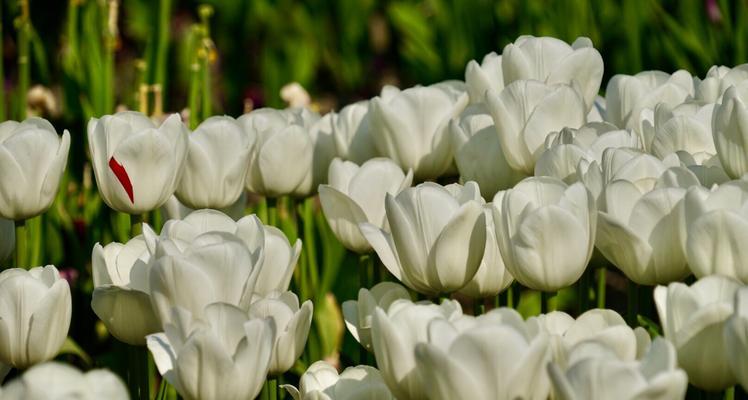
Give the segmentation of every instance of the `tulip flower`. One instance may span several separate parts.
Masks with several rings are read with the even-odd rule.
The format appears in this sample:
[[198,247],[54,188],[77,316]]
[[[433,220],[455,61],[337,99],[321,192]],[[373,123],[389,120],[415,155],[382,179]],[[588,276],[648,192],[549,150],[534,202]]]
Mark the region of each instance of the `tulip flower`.
[[371,252],[371,247],[360,231],[359,224],[368,222],[379,228],[383,228],[385,223],[385,198],[387,194],[396,195],[411,185],[413,176],[410,170],[405,175],[398,165],[386,158],[377,158],[366,161],[360,167],[349,161],[342,161],[336,158],[330,165],[329,174],[329,185],[320,185],[319,189],[320,201],[326,218],[337,239],[348,249],[358,253]]
[[654,298],[664,335],[676,348],[679,366],[686,371],[690,383],[699,388],[712,391],[722,390],[735,384],[736,379],[728,363],[728,347],[724,337],[725,323],[733,313],[733,299],[740,286],[738,282],[726,277],[715,275],[700,279],[690,286],[677,282],[672,283],[667,286],[658,286],[654,292]]
[[412,169],[417,180],[433,179],[439,177],[451,167],[453,159],[453,150],[447,129],[450,120],[461,112],[468,103],[467,93],[459,93],[460,89],[445,84],[441,86],[415,87],[385,96],[376,97],[371,100],[369,108],[369,121],[372,138],[379,154],[390,158],[404,169]]
[[731,68],[720,66],[712,66],[708,71],[704,79],[700,81],[695,80],[695,99],[709,103],[716,103],[721,102],[722,96],[730,86],[737,85],[748,80],[748,64],[742,64]]
[[262,388],[270,364],[275,330],[273,321],[264,319],[248,319],[244,311],[232,305],[221,303],[215,303],[207,306],[199,318],[192,315],[185,309],[177,307],[170,310],[170,321],[164,325],[165,332],[149,335],[147,339],[148,348],[153,356],[158,371],[186,400],[211,399],[240,400],[256,398]]
[[92,297],[91,306],[94,312],[102,321],[113,336],[125,343],[142,346],[146,343],[145,337],[149,334],[159,332],[162,327],[153,311],[149,290],[149,263],[151,255],[141,234],[124,244],[113,242],[103,247],[97,242],[92,253],[92,269],[95,290]]
[[748,387],[748,365],[745,361],[748,356],[748,288],[742,287],[735,292],[734,308],[734,312],[729,318],[725,325],[724,332],[725,347],[727,360],[730,367],[739,384],[746,390]]
[[727,182],[731,179],[727,174],[722,166],[718,156],[715,154],[710,156],[705,153],[698,155],[699,159],[684,151],[680,151],[676,153],[682,165],[691,171],[697,178],[701,185],[707,188]]
[[398,283],[384,281],[374,285],[371,289],[359,288],[357,300],[349,300],[342,303],[342,311],[347,329],[356,340],[360,344],[369,351],[373,350],[371,331],[373,314],[376,308],[380,308],[386,312],[389,308],[391,304],[400,299],[411,300],[410,295],[407,289]]
[[590,110],[599,91],[604,69],[601,55],[593,46],[591,40],[586,37],[578,37],[571,46],[561,40],[550,37],[536,37],[524,35],[519,37],[516,41],[505,46],[502,53],[502,66],[504,82],[507,86],[516,81],[533,79],[550,84],[560,83],[578,86],[585,103],[585,110]]
[[49,360],[56,356],[67,336],[71,318],[72,306],[70,290],[67,280],[61,279],[55,266],[49,265],[45,267],[37,267],[27,270],[16,268],[8,269],[0,273],[0,362],[7,364],[19,369],[25,369],[35,364]]
[[715,274],[731,277],[744,282],[748,282],[748,254],[739,239],[748,233],[748,182],[744,181],[730,181],[710,191],[696,186],[690,188],[684,199],[686,232],[687,238],[684,242],[684,251],[689,267],[697,278]]
[[[183,219],[195,210],[186,206],[179,201],[176,196],[171,196],[161,208],[162,215],[165,220],[178,219]],[[241,194],[237,200],[237,201],[227,207],[218,209],[217,210],[227,215],[234,220],[238,220],[244,217],[247,203],[247,191],[242,190]]]
[[380,372],[375,368],[365,365],[346,368],[341,374],[331,365],[324,361],[316,361],[301,376],[298,389],[291,385],[281,385],[294,400],[354,400],[363,398],[371,400],[394,400],[394,397],[383,381]]
[[501,143],[497,137],[493,119],[482,104],[474,104],[467,107],[459,117],[450,121],[450,131],[455,151],[455,159],[461,182],[474,181],[479,185],[484,198],[491,199],[497,191],[509,188],[524,178],[524,174],[512,169],[507,162],[501,147]]
[[378,155],[375,148],[373,139],[370,132],[369,113],[369,101],[365,100],[350,104],[342,108],[333,119],[332,132],[337,155],[344,160],[351,161],[359,165],[372,158],[374,158]]
[[599,400],[642,399],[660,400],[681,399],[685,397],[688,384],[688,379],[684,371],[677,367],[676,353],[671,343],[659,337],[654,340],[650,349],[641,361],[634,362],[621,360],[603,353],[596,357],[584,358],[574,364],[564,371],[555,363],[548,364],[548,371],[551,378],[556,396],[560,400]]
[[482,400],[497,399],[547,399],[550,393],[550,382],[544,366],[552,359],[547,335],[543,333],[533,335],[520,320],[519,324],[506,321],[497,324],[490,317],[463,331],[451,327],[447,321],[433,320],[428,325],[428,341],[424,340],[415,346],[415,359],[429,399],[440,400],[466,398]]
[[675,106],[681,103],[690,95],[694,93],[692,76],[686,70],[679,70],[671,75],[661,71],[644,71],[634,75],[615,75],[610,79],[606,88],[606,113],[607,121],[621,128],[629,128],[641,133],[643,122],[649,117],[642,114],[642,110],[651,109],[658,103],[664,103],[671,107]]
[[396,398],[414,400],[427,399],[427,387],[436,382],[430,381],[424,381],[416,364],[415,350],[417,343],[429,341],[428,326],[433,319],[443,319],[449,321],[456,320],[462,316],[462,311],[458,301],[450,300],[445,300],[439,305],[428,303],[413,303],[408,300],[395,300],[386,311],[380,308],[375,308],[372,323],[372,341],[377,365],[385,382]]
[[748,151],[745,146],[745,138],[748,134],[748,110],[745,103],[748,99],[748,81],[736,86],[730,87],[724,94],[721,104],[717,104],[714,109],[712,121],[712,131],[716,150],[722,165],[729,176],[736,179],[748,172]]
[[0,218],[0,262],[2,262],[8,258],[13,252],[15,248],[15,226],[14,221],[6,219]]
[[8,121],[0,123],[0,218],[22,221],[43,213],[50,207],[58,191],[59,184],[66,166],[70,143],[70,133],[65,129],[62,137],[58,136],[54,127],[44,119],[33,117],[20,122]]
[[269,371],[273,375],[281,375],[290,369],[303,352],[308,336],[312,320],[313,306],[311,300],[307,300],[299,307],[298,297],[293,293],[289,291],[284,293],[274,292],[253,302],[249,308],[249,317],[256,319],[269,318],[273,320],[276,331]]
[[597,217],[594,199],[580,182],[568,186],[561,180],[549,177],[532,177],[524,180],[512,189],[497,193],[493,200],[493,217],[502,257],[506,267],[515,279],[523,285],[536,290],[555,291],[571,285],[581,277],[593,252]]
[[502,68],[502,56],[492,52],[484,56],[480,65],[476,60],[472,60],[467,64],[465,72],[465,81],[471,104],[482,103],[484,100],[485,92],[489,89],[499,92],[505,87]]
[[651,149],[652,154],[660,158],[679,151],[684,151],[698,158],[709,158],[716,153],[714,142],[712,136],[711,124],[714,104],[702,104],[694,102],[687,102],[671,108],[665,103],[658,104],[654,110],[654,124],[645,123],[644,135],[647,148]]
[[212,208],[219,209],[228,207],[238,200],[244,189],[252,143],[250,137],[246,135],[241,127],[233,118],[225,116],[213,116],[201,123],[189,137],[189,150],[185,164],[183,173],[176,190],[176,197],[187,206],[194,209],[205,208]]
[[157,128],[149,118],[140,113],[129,111],[106,116],[100,119],[92,118],[88,124],[88,143],[97,184],[101,195],[106,204],[117,211],[133,214],[140,214],[156,209],[164,204],[177,188],[181,177],[188,150],[188,131],[177,114],[171,115]]
[[582,96],[571,86],[563,84],[551,85],[533,80],[518,80],[509,84],[500,93],[492,90],[486,91],[485,100],[489,112],[493,118],[503,154],[508,164],[515,170],[528,175],[532,174],[536,162],[544,149],[544,142],[548,134],[566,127],[577,128],[584,125],[587,113]]
[[374,249],[385,266],[397,279],[410,288],[420,293],[431,295],[456,291],[466,285],[476,273],[480,265],[485,248],[486,235],[485,218],[480,201],[476,200],[479,190],[475,183],[470,182],[463,188],[453,188],[453,192],[435,183],[425,183],[404,190],[396,196],[387,193],[385,205],[386,217],[392,234],[369,223],[361,224],[361,231]]
[[91,399],[126,400],[130,399],[127,389],[121,379],[111,371],[104,369],[96,369],[83,373],[69,365],[56,362],[48,362],[31,367],[20,376],[3,386],[0,394],[4,400],[20,400]]

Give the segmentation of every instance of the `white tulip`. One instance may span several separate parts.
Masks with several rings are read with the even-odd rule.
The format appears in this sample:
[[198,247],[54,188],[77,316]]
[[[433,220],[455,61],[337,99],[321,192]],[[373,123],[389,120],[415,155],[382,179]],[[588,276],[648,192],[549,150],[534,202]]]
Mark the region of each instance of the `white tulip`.
[[621,128],[629,128],[641,133],[643,122],[651,117],[641,111],[652,108],[659,103],[664,103],[672,107],[681,103],[690,95],[694,93],[692,76],[686,70],[679,70],[671,75],[661,71],[644,71],[632,76],[619,74],[611,78],[606,88],[606,120]]
[[433,319],[443,319],[449,321],[461,318],[462,312],[459,302],[452,300],[444,300],[441,305],[426,303],[413,303],[408,300],[396,300],[386,311],[380,308],[375,309],[372,321],[372,335],[373,347],[378,367],[385,382],[397,399],[408,400],[427,399],[427,387],[435,382],[424,381],[416,364],[415,349],[418,343],[427,342],[429,338],[428,332],[429,324]]
[[204,208],[226,208],[238,200],[244,189],[244,185],[248,169],[249,157],[253,143],[250,137],[244,133],[240,125],[233,118],[225,116],[214,116],[203,121],[189,137],[189,151],[184,167],[184,171],[175,193],[177,198],[185,205],[193,209]]
[[5,260],[13,254],[15,247],[15,226],[14,221],[6,219],[0,218],[0,263]]
[[630,362],[602,354],[595,357],[581,359],[564,371],[557,365],[552,363],[548,365],[548,371],[554,386],[554,392],[559,400],[617,400],[621,399],[660,400],[684,399],[689,381],[685,372],[677,367],[675,349],[667,340],[656,338],[648,352],[641,361]]
[[20,376],[4,386],[0,394],[3,400],[47,400],[66,399],[89,400],[107,399],[112,400],[129,400],[128,391],[121,379],[111,371],[104,369],[96,369],[83,373],[69,365],[56,362],[48,362],[31,367]]
[[571,285],[581,277],[592,254],[594,243],[597,216],[594,199],[580,182],[568,186],[561,180],[549,177],[532,177],[524,180],[512,189],[497,193],[493,200],[493,217],[502,257],[506,267],[518,282],[527,287],[538,290],[555,291]]
[[[171,196],[161,208],[161,211],[165,220],[178,219],[183,219],[195,210],[186,206],[179,201],[176,196]],[[241,194],[237,200],[237,201],[227,207],[218,209],[220,211],[235,220],[238,220],[245,216],[245,211],[247,203],[247,191],[242,190]]]
[[502,66],[504,82],[507,86],[516,81],[532,79],[551,84],[561,83],[578,86],[585,103],[585,110],[590,110],[599,91],[604,69],[602,57],[594,47],[590,39],[586,37],[578,37],[571,46],[559,39],[548,37],[520,36],[516,41],[505,46],[502,53]]
[[70,143],[70,133],[65,129],[62,137],[58,136],[54,127],[44,119],[33,117],[20,122],[8,121],[0,123],[0,218],[16,220],[25,220],[41,214],[49,208],[56,197],[61,178],[66,167]]
[[571,86],[563,84],[551,85],[533,80],[519,80],[507,85],[500,93],[492,90],[487,91],[485,97],[486,106],[493,118],[503,154],[508,164],[514,169],[527,175],[531,175],[537,160],[543,152],[546,136],[553,131],[558,131],[565,127],[577,128],[584,125],[587,113],[582,96]]
[[465,286],[477,272],[484,254],[486,237],[485,218],[479,198],[479,189],[473,181],[463,187],[446,188],[434,183],[425,183],[404,190],[396,196],[387,194],[385,206],[387,220],[392,233],[368,223],[361,224],[361,231],[372,246],[387,269],[401,282],[417,292],[429,295],[453,292]]
[[482,103],[484,100],[485,92],[490,89],[500,92],[504,87],[504,81],[502,67],[502,56],[492,52],[484,56],[480,65],[476,60],[472,60],[467,64],[465,72],[465,81],[471,104]]
[[671,108],[665,103],[658,104],[654,109],[654,120],[652,125],[645,121],[644,133],[646,145],[654,156],[662,158],[672,153],[683,151],[704,158],[709,158],[716,153],[713,139],[711,125],[714,104],[703,104],[695,102],[686,102]]
[[121,341],[133,345],[145,345],[145,336],[161,330],[161,325],[152,308],[148,281],[150,267],[148,263],[151,257],[142,234],[124,244],[113,242],[103,247],[97,242],[92,253],[92,266],[94,289],[91,304],[93,311],[103,322],[111,334]]
[[334,118],[332,126],[332,132],[337,154],[340,157],[344,160],[348,160],[360,165],[366,161],[377,156],[377,154],[372,136],[370,132],[369,113],[369,101],[365,100],[350,104],[342,108]]
[[745,139],[748,134],[748,109],[745,104],[748,99],[748,80],[740,85],[730,87],[724,94],[721,104],[716,105],[713,113],[712,130],[716,150],[722,165],[729,176],[736,179],[748,172],[748,150]]
[[375,368],[365,365],[346,368],[341,374],[331,365],[324,361],[316,361],[301,376],[298,389],[291,385],[282,385],[294,400],[355,400],[364,398],[370,400],[394,400],[394,397],[383,381],[380,372]]
[[748,361],[748,287],[742,287],[735,293],[734,308],[734,312],[729,318],[724,328],[725,346],[727,360],[730,367],[738,382],[744,389],[748,388]]
[[410,295],[407,289],[398,283],[385,281],[375,285],[370,289],[360,288],[358,292],[358,296],[357,300],[348,300],[342,303],[342,311],[347,329],[356,340],[369,351],[372,351],[372,341],[371,332],[373,315],[376,308],[380,308],[386,312],[392,303],[400,299],[410,300]]
[[707,188],[727,182],[731,179],[727,174],[722,166],[718,156],[715,154],[710,156],[704,153],[692,155],[684,151],[678,151],[676,154],[680,160],[681,165],[689,169],[697,178],[701,185]]
[[461,115],[450,122],[450,133],[452,137],[456,164],[462,182],[473,181],[477,182],[484,198],[491,199],[497,191],[509,188],[527,176],[511,168],[507,162],[501,147],[501,143],[497,135],[493,120],[483,104],[472,104],[465,109]]
[[736,380],[727,360],[728,347],[723,334],[726,321],[733,313],[733,300],[736,292],[740,287],[739,283],[729,278],[715,275],[702,278],[690,286],[677,282],[672,283],[667,286],[658,286],[654,292],[654,299],[665,337],[675,346],[678,356],[678,363],[688,374],[689,382],[698,388],[715,391],[727,388],[735,384]]
[[699,100],[712,103],[717,102],[721,102],[722,96],[730,86],[737,85],[748,80],[748,64],[742,64],[731,68],[720,66],[712,66],[707,73],[703,80],[695,82],[695,98]]
[[303,352],[308,336],[312,320],[313,306],[311,300],[306,300],[299,308],[299,298],[293,293],[289,291],[283,293],[275,292],[253,302],[249,308],[249,317],[258,319],[269,318],[273,320],[276,331],[269,371],[270,374],[277,375],[283,374],[290,369]]
[[37,267],[27,270],[16,268],[8,269],[0,273],[0,362],[7,364],[19,369],[24,369],[41,362],[49,360],[56,356],[67,336],[71,320],[72,306],[70,289],[67,281],[62,279],[54,266],[50,265],[44,267]]
[[372,99],[369,108],[369,121],[372,138],[379,154],[390,158],[404,169],[412,169],[417,180],[438,178],[451,167],[453,159],[453,151],[448,130],[449,121],[463,110],[468,101],[468,96],[449,84],[440,86],[416,87]]
[[179,306],[170,310],[170,321],[164,325],[165,332],[149,335],[147,339],[148,346],[160,374],[187,400],[240,400],[256,398],[262,388],[271,360],[275,328],[272,320],[260,319],[249,319],[244,311],[232,305],[221,303],[209,304],[202,313],[203,317],[198,318]]

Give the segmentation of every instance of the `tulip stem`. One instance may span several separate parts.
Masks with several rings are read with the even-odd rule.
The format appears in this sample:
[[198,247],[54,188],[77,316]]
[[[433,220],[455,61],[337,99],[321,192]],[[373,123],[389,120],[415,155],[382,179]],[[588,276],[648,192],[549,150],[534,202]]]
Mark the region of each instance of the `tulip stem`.
[[16,249],[15,254],[15,267],[20,268],[28,268],[27,261],[27,231],[26,227],[25,220],[20,220],[15,222]]
[[[306,250],[308,279],[309,288],[307,288],[307,293],[314,293],[320,296],[324,295],[318,290],[319,270],[317,260],[314,219],[313,211],[314,205],[314,198],[311,197],[304,200],[302,213],[303,233],[303,242]],[[373,265],[366,271],[372,273]]]
[[629,326],[637,326],[637,317],[639,309],[639,301],[638,293],[639,285],[629,280],[627,283],[627,317]]
[[263,197],[259,202],[256,209],[256,214],[263,224],[268,225],[269,225],[268,216],[268,202],[267,198]]
[[578,283],[578,313],[581,314],[589,309],[590,297],[590,269],[586,269]]
[[128,365],[127,374],[127,381],[130,394],[133,399],[150,400],[149,387],[148,370],[148,350],[142,346],[132,346],[126,345],[122,347],[127,354]]
[[277,208],[277,198],[267,198],[267,211],[268,225],[273,226],[277,226],[278,211]]
[[131,234],[130,238],[133,238],[141,234],[142,234],[142,228],[143,224],[147,222],[148,218],[146,213],[138,215],[131,215]]
[[607,267],[603,266],[598,269],[597,294],[597,308],[604,309],[606,306],[606,268]]

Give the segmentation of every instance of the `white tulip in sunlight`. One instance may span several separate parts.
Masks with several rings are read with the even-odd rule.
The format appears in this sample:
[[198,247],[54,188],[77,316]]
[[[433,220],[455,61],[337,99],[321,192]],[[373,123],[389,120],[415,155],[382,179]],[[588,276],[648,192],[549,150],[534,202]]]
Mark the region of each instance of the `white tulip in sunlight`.
[[679,282],[670,283],[667,287],[659,286],[655,289],[654,298],[664,335],[676,348],[678,363],[688,374],[689,382],[698,388],[714,391],[723,390],[735,384],[736,379],[728,363],[728,350],[724,335],[726,321],[733,313],[733,304],[735,293],[741,287],[740,283],[729,278],[715,275],[701,278],[690,286]]
[[387,220],[392,233],[369,223],[361,224],[361,231],[377,253],[384,266],[401,282],[417,292],[429,295],[454,292],[467,284],[477,272],[484,254],[486,237],[485,217],[480,199],[479,189],[474,182],[469,182],[463,187],[459,185],[445,187],[428,182],[404,190],[396,196],[387,194],[385,206]]
[[15,225],[13,220],[11,220],[0,218],[0,264],[4,261],[9,258],[15,249]]
[[505,266],[518,282],[525,286],[536,290],[555,291],[571,285],[581,277],[591,256],[594,245],[597,215],[594,199],[581,182],[569,186],[559,179],[548,177],[532,177],[524,180],[512,189],[497,193],[493,200],[493,219],[501,253]]
[[386,158],[377,158],[371,159],[359,166],[349,161],[342,161],[336,158],[331,164],[329,170],[328,184],[319,186],[320,203],[326,219],[336,237],[347,249],[359,253],[371,252],[371,247],[360,231],[359,225],[367,222],[379,228],[385,228],[385,198],[387,194],[396,195],[411,185],[413,177],[412,170],[405,174],[397,164]]
[[715,154],[710,156],[704,153],[695,156],[683,151],[680,151],[676,153],[682,165],[689,169],[697,178],[704,188],[710,188],[715,185],[719,185],[730,180],[730,178],[727,174],[722,166],[718,156]]
[[683,102],[686,98],[694,93],[693,79],[690,73],[684,70],[679,70],[671,75],[661,71],[645,71],[632,75],[616,74],[609,80],[606,89],[606,120],[621,128],[629,128],[641,133],[643,122],[652,116],[642,110],[653,109],[657,103],[664,103],[671,107],[675,106]]
[[444,320],[432,320],[428,326],[428,340],[423,340],[415,346],[415,358],[428,398],[438,400],[465,398],[482,400],[547,399],[550,393],[550,382],[544,366],[552,359],[548,337],[545,333],[532,333],[521,320],[494,318],[496,310],[477,318],[471,327],[461,329]]
[[504,81],[502,67],[502,56],[492,52],[485,55],[480,64],[475,60],[472,60],[467,64],[465,72],[465,81],[468,94],[470,99],[470,103],[482,103],[484,100],[485,92],[490,89],[500,92],[504,87]]
[[181,178],[188,152],[189,132],[182,122],[178,114],[173,114],[166,119],[160,127],[156,127],[150,119],[141,113],[126,111],[111,115],[106,115],[99,119],[92,117],[87,126],[89,149],[99,192],[106,204],[118,211],[133,214],[140,214],[154,210],[163,205],[176,190]]
[[385,281],[375,285],[370,289],[360,288],[358,292],[358,296],[357,300],[348,300],[342,303],[342,311],[347,329],[356,340],[369,351],[372,351],[372,341],[371,332],[373,315],[376,308],[380,308],[386,312],[391,304],[397,300],[402,299],[411,300],[410,295],[407,289],[398,283]]
[[744,389],[748,388],[748,361],[748,287],[742,287],[735,292],[734,307],[734,312],[725,325],[724,333],[725,341],[725,349],[728,363],[737,381]]
[[546,136],[565,127],[578,128],[585,123],[587,113],[582,96],[571,86],[564,84],[552,85],[533,80],[518,80],[509,84],[500,92],[492,90],[487,91],[485,97],[486,106],[493,118],[503,154],[508,164],[514,169],[527,175],[531,175],[537,160],[543,152]]
[[748,80],[748,64],[742,64],[732,68],[714,65],[708,71],[704,79],[699,81],[695,81],[695,98],[698,100],[712,103],[721,102],[722,95],[730,86],[737,85]]
[[69,399],[92,400],[100,399],[117,400],[130,400],[127,389],[121,379],[114,373],[105,369],[94,369],[84,373],[69,365],[57,362],[48,362],[31,367],[21,375],[3,386],[0,395],[3,400],[46,400]]
[[417,180],[433,179],[442,175],[451,167],[453,160],[453,152],[451,140],[448,130],[449,121],[464,109],[468,101],[468,94],[445,82],[442,86],[435,85],[424,87],[417,86],[385,96],[379,96],[372,99],[369,106],[369,121],[371,134],[378,153],[391,159],[404,169],[412,169]]
[[748,237],[748,181],[739,180],[725,183],[711,190],[700,187],[693,187],[689,189],[684,202],[687,233],[684,250],[689,267],[697,278],[715,274],[731,277],[744,283],[748,282],[748,251],[740,239]]
[[579,349],[586,352],[599,352],[593,357],[585,357],[565,369],[554,363],[548,364],[548,370],[554,389],[554,393],[559,400],[661,400],[684,399],[688,384],[686,373],[677,366],[676,352],[671,343],[659,337],[654,340],[650,349],[640,361],[623,360],[594,348],[595,345],[605,346],[599,343],[589,343],[586,349]]
[[584,99],[585,107],[585,112],[591,109],[600,88],[604,69],[602,55],[594,48],[590,39],[586,37],[579,37],[570,45],[563,41],[552,37],[536,37],[525,35],[504,47],[501,58],[503,74],[503,79],[506,86],[518,80],[536,80],[551,84],[561,83],[576,86]]
[[65,129],[62,137],[58,136],[54,127],[44,119],[33,117],[20,122],[8,121],[0,123],[0,218],[19,220],[29,219],[46,211],[51,205],[57,194],[61,178],[66,167],[70,143],[70,133]]
[[380,373],[377,369],[367,365],[362,365],[346,368],[340,375],[336,368],[324,361],[316,361],[301,376],[298,389],[291,385],[281,385],[294,400],[356,400],[360,399],[375,400],[394,400],[394,397],[383,381]]
[[307,341],[312,320],[313,306],[311,300],[306,300],[300,307],[298,297],[292,292],[275,292],[254,301],[249,308],[249,318],[258,319],[268,318],[273,320],[276,331],[269,371],[273,375],[279,375],[288,371],[302,354]]
[[511,168],[507,162],[501,147],[501,143],[497,136],[493,120],[483,104],[471,104],[458,117],[451,120],[449,129],[452,137],[456,164],[462,182],[475,181],[479,186],[484,199],[491,199],[497,191],[509,188],[527,176]]
[[255,398],[262,388],[271,360],[275,330],[272,319],[249,319],[243,310],[225,303],[214,303],[206,306],[200,317],[196,317],[184,308],[178,307],[170,309],[170,322],[164,323],[164,332],[147,336],[147,344],[159,372],[186,400],[242,400]]
[[152,308],[148,280],[150,267],[149,263],[151,255],[141,234],[124,244],[113,242],[103,247],[97,242],[92,253],[92,270],[94,285],[91,306],[94,312],[105,325],[110,333],[119,340],[132,345],[146,345],[146,335],[161,331],[161,326]]
[[252,139],[244,133],[240,125],[233,118],[226,116],[213,116],[202,122],[189,136],[189,150],[184,167],[184,171],[177,187],[175,195],[185,205],[193,209],[206,208],[220,209],[228,207],[237,201],[244,190],[244,185],[248,169],[250,151],[253,144]]
[[[176,196],[171,196],[167,201],[160,209],[165,220],[178,219],[182,219],[196,210],[186,206],[179,201]],[[217,210],[226,214],[234,220],[238,220],[245,216],[245,211],[247,204],[247,192],[243,190],[237,201],[227,207],[219,209]]]
[[459,302],[452,300],[445,300],[439,305],[428,303],[413,303],[408,300],[395,300],[386,311],[381,308],[375,308],[372,323],[372,335],[373,347],[378,367],[385,382],[397,399],[419,400],[428,398],[427,387],[436,382],[424,381],[420,371],[416,363],[415,350],[417,343],[429,342],[429,323],[437,318],[447,321],[454,321],[462,317],[462,312]]
[[8,269],[0,273],[0,362],[7,364],[19,369],[25,369],[35,364],[54,358],[66,339],[71,320],[72,304],[70,288],[67,281],[62,279],[54,266],[49,265],[44,267],[37,267],[27,270],[16,268]]
[[377,157],[377,153],[371,133],[369,119],[369,100],[363,100],[358,102],[347,105],[340,110],[333,119],[332,128],[332,132],[337,155],[342,159],[351,161],[359,165],[372,158]]
[[717,153],[722,165],[729,176],[735,179],[739,178],[748,172],[748,147],[746,140],[748,136],[748,109],[745,104],[748,100],[748,80],[740,85],[730,87],[724,94],[721,104],[716,105],[713,113],[712,130]]
[[672,108],[665,103],[658,104],[654,109],[654,119],[652,124],[645,122],[643,132],[647,148],[650,149],[651,153],[659,158],[663,158],[672,153],[683,151],[700,158],[708,158],[716,154],[712,133],[711,124],[715,104],[703,104],[695,102],[685,102]]

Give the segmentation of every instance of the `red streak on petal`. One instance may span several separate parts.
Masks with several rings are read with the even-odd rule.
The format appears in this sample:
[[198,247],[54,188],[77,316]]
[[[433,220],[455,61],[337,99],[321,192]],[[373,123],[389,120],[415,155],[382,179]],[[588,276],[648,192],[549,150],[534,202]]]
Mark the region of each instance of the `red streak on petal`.
[[111,157],[108,164],[110,168],[117,178],[122,186],[125,190],[132,204],[134,204],[134,197],[132,185],[126,170],[123,166],[112,157]]

